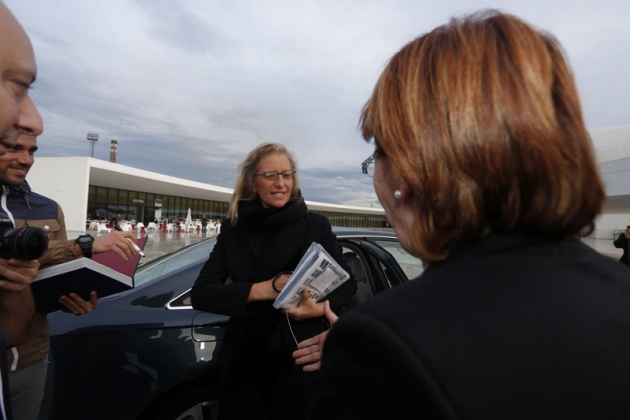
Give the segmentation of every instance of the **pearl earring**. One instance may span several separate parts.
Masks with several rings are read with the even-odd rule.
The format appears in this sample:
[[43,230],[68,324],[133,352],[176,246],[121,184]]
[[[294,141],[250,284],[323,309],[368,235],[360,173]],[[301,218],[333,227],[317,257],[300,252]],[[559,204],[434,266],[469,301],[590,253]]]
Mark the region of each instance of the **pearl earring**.
[[397,199],[401,199],[402,197],[402,191],[400,190],[395,190],[394,195],[395,198]]

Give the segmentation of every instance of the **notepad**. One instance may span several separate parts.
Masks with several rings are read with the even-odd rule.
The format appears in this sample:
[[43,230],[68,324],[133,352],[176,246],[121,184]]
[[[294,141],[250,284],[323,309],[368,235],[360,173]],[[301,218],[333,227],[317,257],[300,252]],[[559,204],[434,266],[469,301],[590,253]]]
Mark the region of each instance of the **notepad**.
[[[86,258],[80,258],[40,270],[31,285],[37,312],[48,313],[60,310],[63,306],[57,301],[61,296],[76,293],[84,299],[89,300],[91,290],[96,292],[98,297],[100,298],[128,290],[134,287],[133,277],[138,266],[141,257],[139,253],[129,260],[124,260],[116,253],[112,251],[104,253],[95,254],[92,259]],[[146,237],[136,239],[138,245],[142,250],[146,242]]]

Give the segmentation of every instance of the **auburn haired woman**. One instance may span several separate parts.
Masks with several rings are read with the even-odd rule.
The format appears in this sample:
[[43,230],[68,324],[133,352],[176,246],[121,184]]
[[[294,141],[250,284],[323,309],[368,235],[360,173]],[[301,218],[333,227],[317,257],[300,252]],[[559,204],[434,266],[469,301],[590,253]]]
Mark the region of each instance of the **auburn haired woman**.
[[375,142],[374,188],[405,250],[429,263],[420,278],[383,294],[343,316],[328,333],[321,363],[323,375],[322,393],[314,405],[313,419],[521,419],[628,418],[630,409],[630,276],[626,267],[584,245],[577,236],[590,233],[605,196],[582,115],[574,80],[556,40],[513,16],[491,11],[450,21],[404,46],[387,64],[360,119],[364,137]]

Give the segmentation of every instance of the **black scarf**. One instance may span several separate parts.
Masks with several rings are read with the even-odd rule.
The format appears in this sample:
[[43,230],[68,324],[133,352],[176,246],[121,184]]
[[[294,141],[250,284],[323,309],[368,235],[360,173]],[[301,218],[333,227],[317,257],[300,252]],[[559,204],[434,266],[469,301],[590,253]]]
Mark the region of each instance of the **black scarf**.
[[239,215],[237,225],[241,224],[244,229],[265,230],[272,230],[282,226],[291,224],[300,219],[306,217],[307,211],[306,205],[302,197],[299,196],[292,199],[284,206],[280,208],[276,207],[263,207],[260,199],[250,200],[240,200],[238,206],[238,213]]
[[258,199],[251,201],[239,201],[239,217],[234,227],[235,239],[233,246],[229,251],[239,253],[239,265],[235,269],[238,273],[234,279],[241,278],[256,282],[268,279],[283,271],[292,271],[312,241],[312,235],[307,214],[307,208],[303,198],[299,197],[290,201],[284,206],[280,208],[272,207],[265,208]]

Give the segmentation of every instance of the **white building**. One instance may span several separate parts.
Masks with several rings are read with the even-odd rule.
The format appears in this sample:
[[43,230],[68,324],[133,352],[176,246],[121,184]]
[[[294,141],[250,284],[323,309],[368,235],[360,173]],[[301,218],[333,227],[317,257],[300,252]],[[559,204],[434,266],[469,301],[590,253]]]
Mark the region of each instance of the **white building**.
[[596,239],[612,239],[627,226],[630,225],[630,125],[618,126],[593,129],[589,130],[593,141],[596,157],[602,177],[605,183],[607,192],[607,201],[601,216],[597,219],[596,231],[594,235]]
[[[44,158],[38,157],[28,176],[28,180],[33,190],[56,200],[65,211],[67,230],[74,231],[85,230],[88,207],[89,185],[123,190],[148,192],[200,200],[211,200],[228,204],[233,189],[214,186],[159,174],[88,157],[72,157]],[[589,130],[592,138],[597,161],[606,185],[608,199],[602,214],[597,221],[596,231],[592,236],[598,239],[611,239],[626,226],[630,224],[630,125],[600,128]],[[346,217],[361,215],[372,218],[377,217],[384,220],[384,211],[380,209],[336,205],[306,201],[309,209],[337,214],[342,214]]]
[[[90,186],[104,187],[114,189],[148,193],[152,197],[183,197],[188,199],[220,202],[224,204],[226,211],[233,189],[215,186],[160,174],[88,157],[36,157],[36,163],[30,171],[27,179],[32,189],[37,192],[53,199],[59,203],[64,212],[67,231],[85,231],[88,212]],[[332,219],[336,217],[365,217],[385,221],[385,212],[381,209],[337,205],[306,201],[309,210],[324,212]],[[143,204],[138,203],[138,208],[155,207],[153,203],[144,203],[144,199]],[[185,212],[188,206],[182,206],[179,212]],[[343,226],[353,226],[346,222]],[[199,217],[203,212],[197,211]],[[154,217],[152,212],[150,219]]]

